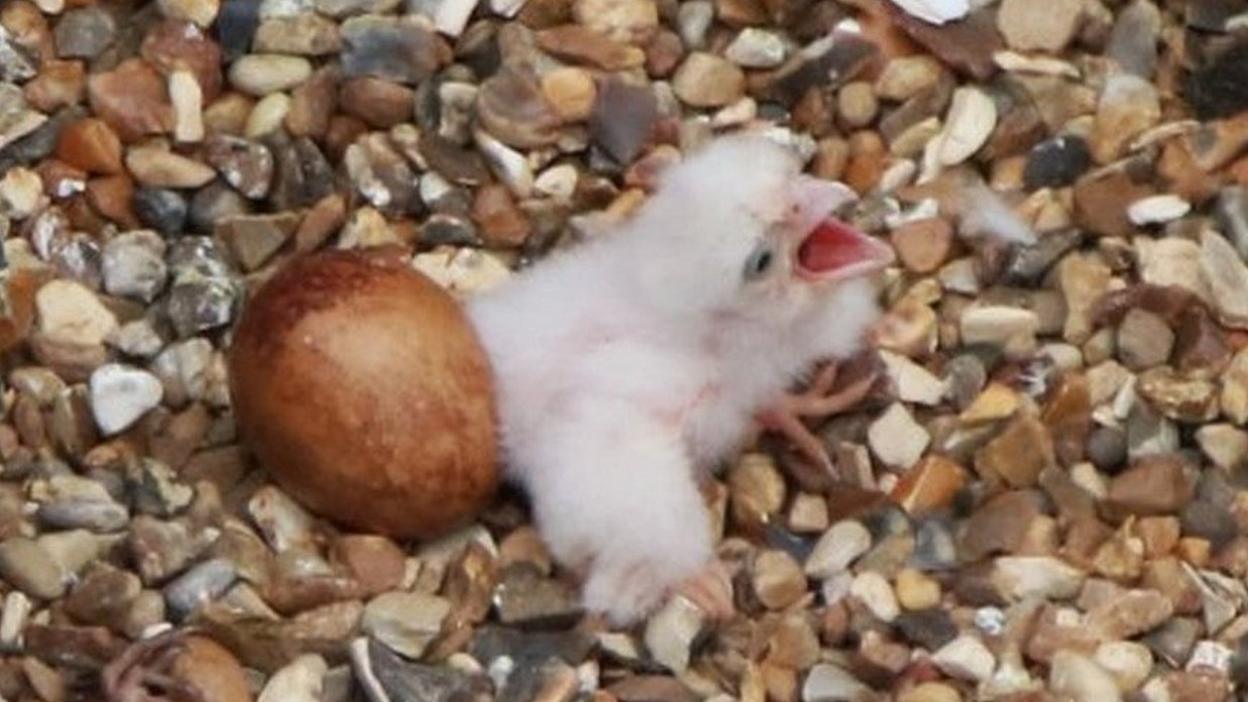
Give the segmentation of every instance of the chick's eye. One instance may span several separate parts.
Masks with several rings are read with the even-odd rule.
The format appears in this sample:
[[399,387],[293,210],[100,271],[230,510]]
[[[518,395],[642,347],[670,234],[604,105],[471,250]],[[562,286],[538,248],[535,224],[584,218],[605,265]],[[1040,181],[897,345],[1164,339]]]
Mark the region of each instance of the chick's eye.
[[744,278],[747,280],[753,280],[758,278],[765,274],[770,268],[774,259],[774,255],[770,249],[764,247],[757,250],[747,259],[744,270]]

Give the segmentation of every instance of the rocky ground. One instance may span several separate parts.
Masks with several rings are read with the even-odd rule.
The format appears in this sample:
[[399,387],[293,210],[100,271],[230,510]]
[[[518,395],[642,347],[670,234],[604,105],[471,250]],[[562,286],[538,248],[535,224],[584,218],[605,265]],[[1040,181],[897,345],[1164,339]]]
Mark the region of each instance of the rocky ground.
[[[128,701],[141,689],[207,702],[485,700],[666,702],[1051,700],[1180,702],[1230,699],[1248,680],[1248,490],[1248,265],[1248,5],[1237,0],[975,0],[699,0],[0,0],[0,232],[5,240],[0,345],[5,350],[0,485],[0,698],[11,700],[102,700],[99,681]],[[461,294],[488,287],[554,247],[572,245],[631,212],[663,166],[715,132],[760,125],[808,155],[812,173],[847,182],[864,196],[854,222],[897,248],[879,354],[888,379],[859,409],[820,428],[851,485],[830,490],[781,447],[765,445],[728,468],[710,496],[740,615],[717,625],[679,598],[634,631],[611,631],[578,609],[574,585],[552,565],[515,495],[505,495],[473,528],[435,544],[400,544],[319,524],[251,468],[235,441],[222,354],[246,292],[293,254],[327,246],[411,245],[414,265]],[[1038,244],[1014,247],[973,235],[1003,202],[1039,234]],[[200,632],[177,646],[128,644],[173,627]],[[978,178],[1000,195],[966,199]]]

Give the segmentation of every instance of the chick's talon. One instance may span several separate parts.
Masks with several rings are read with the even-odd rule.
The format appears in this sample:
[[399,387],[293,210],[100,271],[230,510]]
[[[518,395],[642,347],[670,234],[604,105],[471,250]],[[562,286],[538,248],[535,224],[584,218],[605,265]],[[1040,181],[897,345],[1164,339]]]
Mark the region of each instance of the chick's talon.
[[736,614],[733,597],[733,589],[731,575],[726,566],[717,560],[708,564],[698,573],[673,588],[672,595],[683,597],[703,611],[712,621],[721,621],[729,619]]
[[763,429],[780,434],[790,441],[805,458],[835,479],[840,476],[822,441],[810,430],[802,419],[807,418],[823,419],[844,412],[858,404],[867,396],[878,377],[876,373],[870,373],[835,392],[831,392],[837,380],[839,367],[834,363],[829,363],[821,368],[804,391],[785,395],[774,405],[764,410],[758,417]]

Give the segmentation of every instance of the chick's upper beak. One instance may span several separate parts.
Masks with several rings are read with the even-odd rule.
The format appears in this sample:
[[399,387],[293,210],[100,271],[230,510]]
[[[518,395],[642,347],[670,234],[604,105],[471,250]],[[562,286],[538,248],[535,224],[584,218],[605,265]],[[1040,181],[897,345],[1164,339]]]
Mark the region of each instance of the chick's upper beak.
[[787,225],[800,241],[795,247],[795,268],[803,278],[822,281],[846,279],[875,272],[891,264],[896,259],[891,246],[865,234],[835,218],[833,214],[846,204],[857,199],[856,194],[845,185],[801,174],[793,180],[788,194],[792,209]]

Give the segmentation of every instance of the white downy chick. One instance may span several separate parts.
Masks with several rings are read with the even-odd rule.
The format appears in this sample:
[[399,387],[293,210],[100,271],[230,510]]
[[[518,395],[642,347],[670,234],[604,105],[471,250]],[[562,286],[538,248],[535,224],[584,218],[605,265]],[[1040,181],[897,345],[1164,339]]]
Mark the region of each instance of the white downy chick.
[[530,493],[539,529],[556,559],[587,574],[583,594],[586,606],[624,624],[635,620],[659,604],[672,587],[696,575],[713,561],[712,538],[698,487],[698,475],[740,448],[758,412],[774,403],[820,359],[848,357],[859,348],[867,328],[879,317],[875,289],[865,276],[893,262],[892,249],[831,217],[856,196],[845,186],[802,174],[796,156],[762,136],[734,136],[716,140],[664,174],[656,194],[615,230],[549,258],[469,304],[470,315],[493,362],[507,475]]

